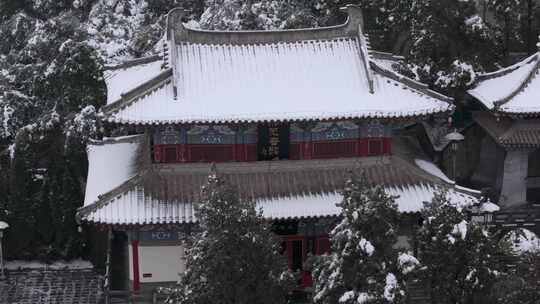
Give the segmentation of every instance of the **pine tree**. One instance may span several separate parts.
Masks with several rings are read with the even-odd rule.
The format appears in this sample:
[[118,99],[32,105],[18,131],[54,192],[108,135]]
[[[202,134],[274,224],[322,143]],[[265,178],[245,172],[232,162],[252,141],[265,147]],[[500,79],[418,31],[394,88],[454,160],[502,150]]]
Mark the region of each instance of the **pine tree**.
[[466,212],[447,199],[447,193],[438,191],[431,202],[426,203],[422,210],[423,224],[417,235],[419,253],[418,257],[422,267],[418,274],[424,286],[429,288],[433,303],[445,304],[490,303],[491,289],[505,271],[499,257],[506,255],[505,247],[498,242],[498,238],[493,235],[484,227],[479,224],[468,222]]
[[520,32],[520,24],[524,14],[523,10],[524,6],[523,0],[488,0],[488,6],[494,14],[501,32],[504,56],[508,56],[511,49],[515,50],[524,44],[523,37]]
[[464,89],[473,84],[476,72],[495,68],[497,63],[501,60],[495,32],[477,13],[474,1],[446,0],[437,1],[425,0],[413,1],[411,19],[411,47],[406,57],[408,65],[409,73],[417,79],[428,84],[444,93],[457,97]]
[[268,224],[262,217],[261,212],[256,211],[254,203],[240,200],[232,189],[213,172],[202,190],[202,199],[196,206],[196,213],[201,231],[193,236],[187,254],[186,270],[177,288],[173,290],[169,303],[196,304],[217,304],[285,303],[285,298],[291,286],[292,277],[287,268],[285,259],[280,253],[280,246],[272,233]]
[[381,187],[370,187],[363,176],[359,179],[352,177],[346,182],[343,193],[343,200],[339,205],[342,209],[342,221],[330,232],[332,254],[320,258],[316,263],[313,274],[315,283],[314,302],[318,304],[353,303],[401,303],[405,297],[403,289],[405,285],[402,273],[410,272],[414,258],[402,259],[403,264],[398,261],[398,254],[393,246],[396,240],[396,233],[399,218],[399,214],[393,197],[389,196]]
[[38,214],[35,212],[38,183],[35,178],[33,170],[32,156],[33,152],[30,147],[30,139],[27,132],[21,132],[17,139],[14,151],[14,156],[10,170],[10,195],[8,199],[7,209],[8,211],[7,220],[11,227],[10,231],[16,231],[16,233],[10,233],[7,237],[7,244],[8,256],[15,256],[15,253],[18,257],[29,258],[34,254],[34,248],[36,241],[35,225]]

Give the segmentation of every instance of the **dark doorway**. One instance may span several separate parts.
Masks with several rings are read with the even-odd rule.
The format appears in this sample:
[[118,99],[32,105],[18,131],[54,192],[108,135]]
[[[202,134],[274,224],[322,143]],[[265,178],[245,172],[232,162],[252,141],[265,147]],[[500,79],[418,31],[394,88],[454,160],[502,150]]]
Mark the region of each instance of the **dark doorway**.
[[111,245],[112,256],[111,257],[111,289],[116,290],[124,290],[128,289],[128,269],[129,269],[127,252],[128,248],[127,246],[128,240],[126,233],[121,231],[113,231],[113,239]]
[[303,245],[303,240],[292,240],[291,243],[292,250],[291,251],[292,256],[291,257],[291,270],[295,271],[300,270],[304,270],[302,269],[303,265],[303,252],[304,254]]

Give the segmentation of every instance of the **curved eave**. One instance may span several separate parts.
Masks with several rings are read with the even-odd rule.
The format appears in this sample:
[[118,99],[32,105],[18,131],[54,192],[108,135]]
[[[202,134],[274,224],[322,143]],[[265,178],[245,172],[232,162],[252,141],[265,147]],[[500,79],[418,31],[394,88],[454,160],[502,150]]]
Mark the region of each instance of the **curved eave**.
[[[519,115],[523,113],[515,113],[505,110],[501,110],[501,107],[508,103],[525,89],[535,76],[535,75],[540,68],[540,64],[539,53],[536,53],[513,65],[494,72],[482,74],[477,77],[472,89],[468,90],[467,93],[481,102],[486,109],[501,113],[508,113],[514,115]],[[527,76],[523,79],[521,81],[517,87],[511,87],[509,92],[502,97],[495,99],[489,99],[476,90],[480,83],[484,81],[488,81],[505,76],[514,72],[521,68],[526,64],[534,63],[536,60],[535,66],[531,70],[527,72]]]

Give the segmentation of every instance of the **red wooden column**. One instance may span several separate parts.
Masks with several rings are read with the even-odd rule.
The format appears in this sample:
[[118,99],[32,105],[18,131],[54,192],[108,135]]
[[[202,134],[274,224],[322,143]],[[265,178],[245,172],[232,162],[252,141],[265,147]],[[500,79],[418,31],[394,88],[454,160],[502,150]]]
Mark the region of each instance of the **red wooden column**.
[[133,272],[133,290],[136,294],[140,291],[140,279],[139,260],[139,249],[138,251],[139,245],[139,241],[137,240],[133,240],[132,243],[132,252]]

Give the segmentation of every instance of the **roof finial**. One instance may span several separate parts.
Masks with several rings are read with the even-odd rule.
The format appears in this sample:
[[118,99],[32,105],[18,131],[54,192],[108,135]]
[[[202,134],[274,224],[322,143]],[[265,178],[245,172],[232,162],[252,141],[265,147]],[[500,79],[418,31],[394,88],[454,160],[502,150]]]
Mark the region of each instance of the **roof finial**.
[[345,11],[346,12],[348,16],[347,23],[347,31],[351,34],[358,33],[359,29],[361,31],[364,27],[364,21],[362,8],[357,5],[349,4],[345,6],[340,8],[341,11]]
[[170,11],[167,16],[166,27],[167,38],[169,42],[170,48],[170,52],[172,69],[173,75],[172,79],[173,89],[173,96],[176,101],[178,94],[177,80],[179,76],[177,75],[178,69],[176,66],[178,57],[176,44],[177,36],[181,39],[185,34],[185,30],[182,19],[189,13],[189,11],[181,8],[175,8]]

